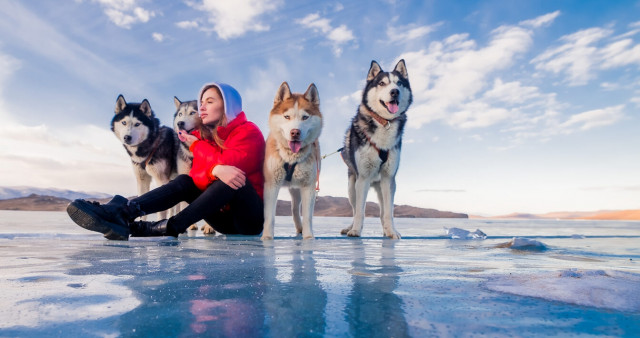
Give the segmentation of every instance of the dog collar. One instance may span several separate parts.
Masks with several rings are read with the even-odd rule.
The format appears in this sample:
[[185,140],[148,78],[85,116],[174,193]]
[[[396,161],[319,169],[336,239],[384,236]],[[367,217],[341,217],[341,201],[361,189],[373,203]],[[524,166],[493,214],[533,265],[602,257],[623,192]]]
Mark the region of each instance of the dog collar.
[[380,124],[386,129],[389,129],[390,127],[390,122],[396,118],[389,120],[384,118],[372,110],[367,107],[365,107],[370,116]]

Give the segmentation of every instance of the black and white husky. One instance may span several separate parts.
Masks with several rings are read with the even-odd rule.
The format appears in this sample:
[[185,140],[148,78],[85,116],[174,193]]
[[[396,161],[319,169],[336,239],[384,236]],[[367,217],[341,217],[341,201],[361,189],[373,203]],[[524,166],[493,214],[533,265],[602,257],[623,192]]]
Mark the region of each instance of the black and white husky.
[[[160,121],[156,118],[148,100],[144,99],[141,103],[127,103],[123,95],[119,95],[116,101],[115,114],[111,122],[111,129],[123,145],[130,157],[137,182],[138,194],[141,195],[149,191],[152,177],[158,185],[164,185],[176,176],[177,171],[176,160],[179,145],[179,141],[176,134],[170,127],[160,126]],[[159,217],[163,220],[167,215],[167,211],[161,211]]]
[[341,233],[354,237],[360,236],[364,219],[365,205],[369,188],[373,187],[377,193],[380,206],[380,217],[385,237],[399,239],[400,235],[395,229],[393,217],[394,196],[396,187],[395,176],[399,166],[402,137],[407,118],[405,113],[412,102],[412,96],[405,61],[400,59],[392,72],[384,72],[376,61],[371,62],[361,104],[346,133],[342,157],[348,168],[349,192],[349,200],[353,210],[353,221],[350,227],[342,230]]

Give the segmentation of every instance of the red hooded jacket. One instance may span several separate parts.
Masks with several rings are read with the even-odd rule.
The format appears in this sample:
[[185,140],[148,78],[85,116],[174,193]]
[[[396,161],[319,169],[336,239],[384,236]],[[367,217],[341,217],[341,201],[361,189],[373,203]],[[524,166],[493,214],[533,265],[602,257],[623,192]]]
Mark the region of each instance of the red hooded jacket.
[[227,165],[234,166],[245,172],[247,179],[261,198],[263,197],[264,177],[262,172],[265,155],[265,142],[264,137],[257,125],[247,120],[244,112],[241,112],[225,126],[217,129],[218,136],[224,141],[224,149],[219,147],[213,142],[203,140],[197,129],[191,133],[200,139],[192,143],[190,149],[193,154],[193,164],[189,174],[198,188],[204,191],[216,178],[211,173],[215,165]]

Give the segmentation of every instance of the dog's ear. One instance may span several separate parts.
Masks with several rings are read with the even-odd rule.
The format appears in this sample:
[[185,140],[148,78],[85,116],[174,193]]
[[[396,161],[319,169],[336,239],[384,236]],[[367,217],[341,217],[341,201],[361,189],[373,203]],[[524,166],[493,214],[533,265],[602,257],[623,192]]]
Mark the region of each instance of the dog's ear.
[[368,73],[367,80],[368,81],[370,81],[374,79],[382,70],[379,64],[374,60],[372,60],[370,68]]
[[175,95],[174,97],[174,103],[176,107],[177,110],[182,103]]
[[115,114],[119,114],[120,113],[126,108],[127,104],[123,95],[121,94],[117,97],[115,109]]
[[408,79],[408,74],[405,63],[404,59],[401,59],[396,65],[394,71],[400,73],[403,78]]
[[276,104],[285,100],[291,97],[291,91],[289,86],[287,82],[286,81],[281,84],[281,85],[278,90],[274,99],[274,104]]
[[306,91],[304,95],[305,99],[309,101],[311,103],[319,106],[320,102],[319,95],[318,91],[314,83],[311,83]]
[[153,112],[147,99],[144,99],[141,103],[139,108],[146,116],[151,117],[153,116]]

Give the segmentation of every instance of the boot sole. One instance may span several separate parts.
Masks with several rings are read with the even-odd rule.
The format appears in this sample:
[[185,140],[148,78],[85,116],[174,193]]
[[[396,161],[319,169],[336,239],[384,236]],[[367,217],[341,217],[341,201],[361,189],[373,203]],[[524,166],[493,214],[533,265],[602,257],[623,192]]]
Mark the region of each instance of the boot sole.
[[78,225],[88,230],[103,233],[105,238],[112,240],[128,240],[129,234],[129,229],[121,225],[102,220],[101,218],[90,210],[88,210],[81,204],[76,204],[74,200],[67,207],[67,212],[71,219]]

